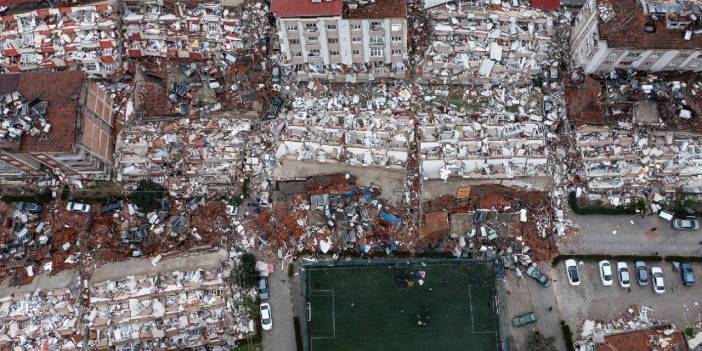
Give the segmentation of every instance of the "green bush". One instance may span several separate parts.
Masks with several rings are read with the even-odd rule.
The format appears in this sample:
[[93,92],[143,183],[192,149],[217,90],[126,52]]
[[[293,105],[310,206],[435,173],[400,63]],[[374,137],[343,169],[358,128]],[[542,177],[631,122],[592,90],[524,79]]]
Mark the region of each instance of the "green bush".
[[569,351],[575,351],[574,341],[572,332],[570,328],[566,322],[562,320],[560,323],[561,328],[564,340],[566,344],[566,349]]
[[44,191],[44,192],[28,195],[6,195],[1,197],[2,202],[9,203],[24,202],[28,202],[42,204],[48,203],[52,199],[52,195],[51,191]]
[[239,264],[232,268],[230,275],[231,281],[237,285],[244,288],[251,288],[255,286],[257,278],[257,274],[255,266],[256,262],[256,258],[252,253],[247,253],[242,256],[241,261]]
[[684,329],[684,333],[687,337],[688,339],[694,337],[695,332],[694,327],[689,326]]
[[610,207],[603,206],[600,204],[594,206],[584,207],[580,207],[578,203],[575,191],[569,193],[568,202],[574,213],[584,215],[595,214],[618,215],[627,215],[636,214],[645,211],[645,201],[642,199],[635,201],[626,206]]
[[145,180],[140,180],[137,187],[130,195],[130,199],[134,204],[138,206],[141,211],[146,212],[152,211],[158,208],[160,204],[160,200],[166,196],[166,190],[161,185],[151,181]]

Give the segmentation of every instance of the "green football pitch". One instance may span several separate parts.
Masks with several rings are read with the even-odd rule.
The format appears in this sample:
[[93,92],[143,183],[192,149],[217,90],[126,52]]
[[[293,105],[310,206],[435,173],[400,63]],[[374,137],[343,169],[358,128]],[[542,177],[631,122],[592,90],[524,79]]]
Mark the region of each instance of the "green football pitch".
[[[318,267],[308,267],[306,292],[308,300],[307,317],[307,350],[312,351],[417,351],[421,350],[440,351],[468,350],[475,351],[497,351],[499,342],[498,321],[495,303],[495,266],[491,263],[448,263],[434,264],[428,261],[426,265],[415,263],[408,265],[391,264],[366,266]],[[424,274],[423,285],[419,284],[420,274]]]

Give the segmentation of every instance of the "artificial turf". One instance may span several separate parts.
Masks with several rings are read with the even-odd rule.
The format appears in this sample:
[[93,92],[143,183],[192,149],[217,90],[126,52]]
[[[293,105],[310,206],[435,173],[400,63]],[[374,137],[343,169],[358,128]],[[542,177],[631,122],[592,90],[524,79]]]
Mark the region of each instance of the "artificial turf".
[[[371,350],[394,351],[421,350],[440,351],[458,350],[487,351],[498,350],[498,322],[494,304],[495,288],[495,277],[494,266],[490,263],[460,263],[394,265],[350,267],[308,267],[306,291],[312,316],[307,328],[308,351],[366,351]],[[420,286],[416,276],[420,270],[426,272],[424,284]],[[426,326],[418,327],[418,320],[426,321]],[[414,286],[406,286],[404,281],[414,282]]]

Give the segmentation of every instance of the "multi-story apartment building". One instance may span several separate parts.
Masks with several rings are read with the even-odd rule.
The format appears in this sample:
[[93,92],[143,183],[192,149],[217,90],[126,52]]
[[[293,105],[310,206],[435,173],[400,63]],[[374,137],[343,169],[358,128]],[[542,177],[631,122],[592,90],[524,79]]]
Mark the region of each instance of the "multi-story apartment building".
[[2,116],[0,127],[0,180],[42,175],[52,172],[59,172],[69,176],[97,179],[105,178],[111,166],[114,149],[114,117],[112,97],[98,83],[85,81],[83,71],[52,72],[43,71],[0,75],[0,96],[5,103],[3,107],[6,113]]
[[286,61],[297,73],[299,79],[325,78],[349,82],[369,80],[377,78],[404,78],[404,60],[407,54],[407,6],[404,0],[377,0],[365,5],[351,3],[346,4],[341,0],[272,0],[272,11],[276,16],[281,49]]
[[576,17],[570,40],[570,50],[575,66],[581,67],[586,74],[607,72],[613,69],[633,69],[649,71],[683,70],[702,71],[702,22],[699,15],[701,10],[700,1],[680,1],[661,2],[646,0],[588,0]]

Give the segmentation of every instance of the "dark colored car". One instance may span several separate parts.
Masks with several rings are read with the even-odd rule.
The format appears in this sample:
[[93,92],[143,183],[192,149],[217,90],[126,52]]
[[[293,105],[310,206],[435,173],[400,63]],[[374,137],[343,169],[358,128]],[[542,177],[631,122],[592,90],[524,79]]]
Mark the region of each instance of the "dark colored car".
[[551,284],[551,279],[546,275],[541,272],[538,268],[534,266],[530,266],[527,270],[527,274],[539,282],[542,286],[547,287]]
[[680,264],[681,276],[683,285],[687,286],[691,286],[695,285],[695,281],[694,274],[693,272],[691,263],[686,262]]
[[269,107],[267,115],[268,118],[274,118],[279,114],[284,102],[282,98],[281,97],[276,95],[272,99],[270,104]]
[[259,295],[261,300],[264,301],[268,300],[269,296],[268,291],[269,287],[268,286],[268,281],[267,277],[260,276],[259,279],[258,287]]
[[40,213],[42,208],[40,204],[24,202],[20,202],[16,204],[16,210],[23,212],[33,213],[36,214]]
[[645,262],[641,261],[637,261],[636,260],[635,265],[637,276],[638,283],[640,286],[644,286],[648,285],[649,279],[648,274],[648,270],[646,265]]
[[122,204],[118,202],[114,202],[112,203],[106,203],[102,205],[101,206],[100,210],[102,214],[108,213],[111,212],[116,212],[121,210],[122,208]]

